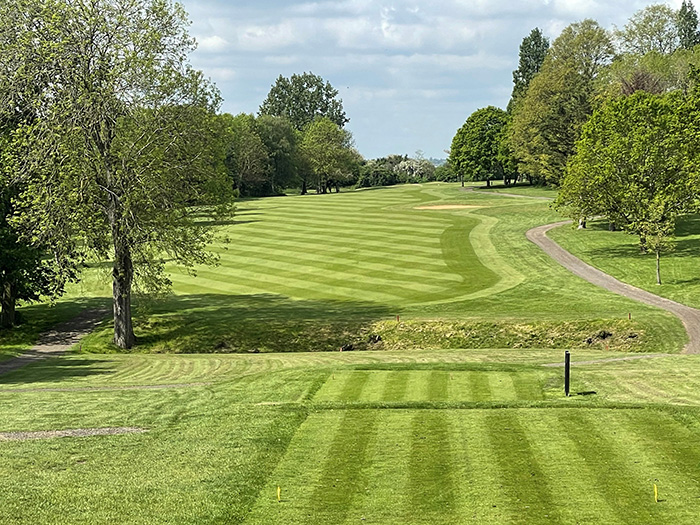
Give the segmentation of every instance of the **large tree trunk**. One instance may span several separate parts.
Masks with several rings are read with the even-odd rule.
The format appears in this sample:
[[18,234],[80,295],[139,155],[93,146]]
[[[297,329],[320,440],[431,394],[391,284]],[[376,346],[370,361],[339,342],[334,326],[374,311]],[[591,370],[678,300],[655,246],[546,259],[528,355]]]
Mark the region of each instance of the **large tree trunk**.
[[131,305],[131,290],[133,279],[133,265],[129,248],[115,240],[115,257],[113,269],[113,306],[114,328],[114,344],[121,348],[128,349],[132,347],[135,343],[135,336],[133,331]]
[[305,178],[302,182],[301,195],[306,195],[307,193],[307,184]]
[[0,328],[10,328],[15,325],[16,317],[16,300],[13,292],[11,283],[5,283],[0,290]]
[[656,271],[657,285],[661,285],[662,284],[661,280],[660,267],[660,250],[656,249]]

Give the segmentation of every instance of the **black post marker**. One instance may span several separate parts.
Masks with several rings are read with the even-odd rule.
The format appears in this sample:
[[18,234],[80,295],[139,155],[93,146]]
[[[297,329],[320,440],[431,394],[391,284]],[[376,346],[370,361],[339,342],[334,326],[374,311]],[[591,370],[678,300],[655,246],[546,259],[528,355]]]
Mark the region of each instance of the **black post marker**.
[[566,397],[569,397],[570,389],[570,352],[566,350],[565,355],[565,393]]

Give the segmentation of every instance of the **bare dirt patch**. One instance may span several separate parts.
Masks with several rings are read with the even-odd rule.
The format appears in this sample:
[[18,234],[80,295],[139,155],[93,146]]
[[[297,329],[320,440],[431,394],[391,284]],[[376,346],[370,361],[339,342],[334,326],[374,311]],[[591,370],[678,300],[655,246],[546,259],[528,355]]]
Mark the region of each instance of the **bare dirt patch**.
[[36,439],[47,439],[61,437],[78,437],[101,436],[140,433],[148,432],[146,429],[135,427],[108,427],[106,428],[82,429],[72,429],[48,431],[18,432],[0,432],[0,441],[20,441]]
[[443,204],[445,205],[438,205],[424,206],[414,207],[414,209],[423,210],[443,210],[466,209],[479,209],[485,206],[471,205]]

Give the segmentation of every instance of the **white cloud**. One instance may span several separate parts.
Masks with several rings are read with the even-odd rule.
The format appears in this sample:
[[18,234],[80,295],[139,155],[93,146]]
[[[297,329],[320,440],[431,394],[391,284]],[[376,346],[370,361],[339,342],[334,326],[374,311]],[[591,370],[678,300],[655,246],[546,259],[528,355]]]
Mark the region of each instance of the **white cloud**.
[[205,52],[217,52],[225,50],[229,45],[227,41],[221,37],[217,35],[214,35],[201,38],[196,38],[198,45],[198,49]]
[[[224,0],[183,0],[193,19],[192,30],[200,44],[191,60],[220,86],[227,111],[255,112],[277,76],[312,71],[330,81],[341,93],[360,152],[369,157],[421,149],[429,156],[440,156],[456,130],[471,112],[487,105],[506,106],[512,87],[512,70],[517,66],[519,42],[535,27],[539,27],[553,40],[566,25],[588,17],[597,19],[603,27],[622,26],[630,16],[653,0],[420,0],[258,0],[254,2],[232,2]],[[672,0],[671,5],[678,9],[681,0]]]

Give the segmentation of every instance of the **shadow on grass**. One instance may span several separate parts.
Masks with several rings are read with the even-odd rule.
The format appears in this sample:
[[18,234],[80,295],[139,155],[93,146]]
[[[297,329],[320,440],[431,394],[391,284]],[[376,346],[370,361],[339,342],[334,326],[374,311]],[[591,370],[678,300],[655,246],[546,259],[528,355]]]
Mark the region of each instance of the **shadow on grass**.
[[[286,297],[269,294],[236,296],[213,294],[175,296],[137,306],[134,326],[137,339],[136,352],[200,353],[221,352],[270,352],[337,351],[341,346],[352,345],[355,350],[368,349],[369,329],[375,321],[394,318],[397,313],[375,303],[356,301],[293,300]],[[116,348],[110,344],[112,326],[107,324],[83,341],[83,352],[117,352]]]
[[58,382],[70,379],[91,377],[100,375],[111,374],[111,370],[103,369],[104,361],[85,358],[73,358],[69,359],[59,358],[49,358],[32,363],[6,374],[0,375],[0,390],[4,386],[35,383],[40,382]]

